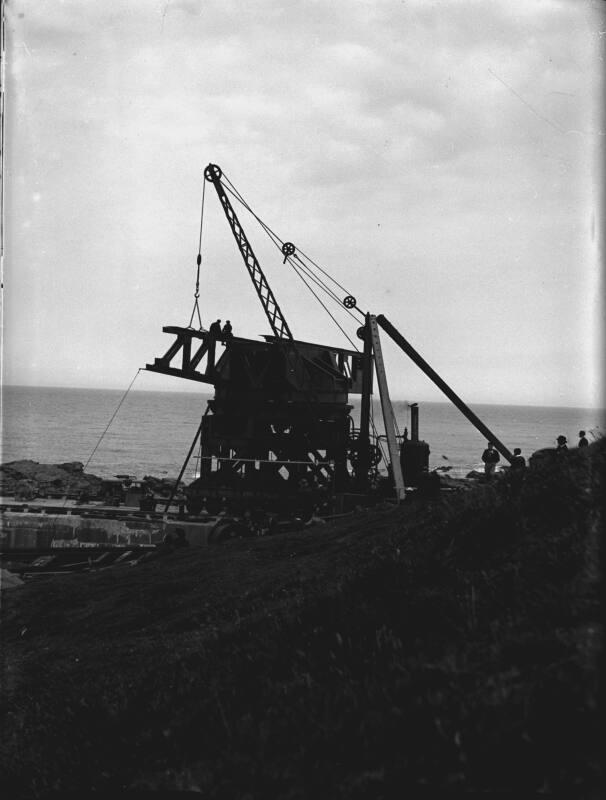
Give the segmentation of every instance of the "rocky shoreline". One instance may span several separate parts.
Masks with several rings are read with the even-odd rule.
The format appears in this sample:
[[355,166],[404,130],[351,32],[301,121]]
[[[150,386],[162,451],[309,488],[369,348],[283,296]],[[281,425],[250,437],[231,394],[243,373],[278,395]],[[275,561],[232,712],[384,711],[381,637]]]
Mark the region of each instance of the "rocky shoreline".
[[[0,496],[9,496],[25,500],[37,497],[45,498],[62,497],[76,497],[85,494],[92,499],[101,497],[103,485],[108,480],[91,473],[84,472],[84,464],[78,461],[50,464],[43,464],[27,458],[0,465]],[[465,488],[483,479],[483,474],[473,471],[464,478],[454,478],[439,469],[434,472],[439,476],[441,486],[445,488]],[[158,478],[147,474],[140,482],[153,493],[162,496],[168,496],[175,482],[175,478]],[[117,481],[119,476],[114,476]]]
[[55,464],[41,464],[35,461],[23,459],[0,465],[0,494],[4,496],[8,495],[28,499],[34,496],[64,496],[68,494],[75,494],[85,491],[95,494],[100,490],[102,479],[95,475],[84,472],[84,464],[78,461]]
[[[9,496],[25,500],[39,498],[79,497],[85,495],[91,499],[101,499],[106,484],[122,481],[127,487],[131,481],[127,476],[116,476],[112,481],[84,471],[84,464],[78,461],[52,464],[44,464],[27,459],[0,464],[0,496]],[[141,482],[155,494],[166,497],[174,485],[176,479],[145,476]]]

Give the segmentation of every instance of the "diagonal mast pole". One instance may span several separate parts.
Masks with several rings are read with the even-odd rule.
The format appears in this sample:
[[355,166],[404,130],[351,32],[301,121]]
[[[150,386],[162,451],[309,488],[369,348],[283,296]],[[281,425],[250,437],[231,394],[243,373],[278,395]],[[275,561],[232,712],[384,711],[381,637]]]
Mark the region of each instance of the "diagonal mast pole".
[[377,315],[376,320],[381,327],[392,339],[450,400],[486,439],[494,443],[495,447],[511,464],[512,454],[509,450],[449,386],[431,367],[396,328],[391,324],[384,315]]

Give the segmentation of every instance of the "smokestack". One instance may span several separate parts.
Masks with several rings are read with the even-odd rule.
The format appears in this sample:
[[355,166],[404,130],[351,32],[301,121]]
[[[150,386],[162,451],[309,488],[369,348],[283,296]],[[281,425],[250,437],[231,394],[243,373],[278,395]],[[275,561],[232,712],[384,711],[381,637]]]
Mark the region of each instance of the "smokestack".
[[411,442],[419,442],[419,411],[417,402],[410,404],[411,418]]

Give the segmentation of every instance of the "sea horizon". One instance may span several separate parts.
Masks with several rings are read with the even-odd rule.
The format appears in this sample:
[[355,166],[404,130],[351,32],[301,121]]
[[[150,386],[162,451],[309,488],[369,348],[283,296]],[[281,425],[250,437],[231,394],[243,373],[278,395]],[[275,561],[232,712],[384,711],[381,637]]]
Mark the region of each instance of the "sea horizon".
[[[41,463],[83,462],[87,471],[105,477],[117,474],[176,476],[182,467],[212,392],[191,392],[138,389],[124,390],[76,387],[21,386],[11,385],[2,388],[2,434],[0,438],[0,464],[28,458]],[[606,415],[603,409],[474,403],[469,405],[495,437],[511,450],[519,446],[527,459],[536,450],[554,446],[558,435],[566,435],[570,446],[575,446],[578,430],[586,430],[590,441],[602,436]],[[419,401],[419,435],[430,447],[429,467],[460,477],[482,467],[481,455],[487,441],[453,404],[447,401]],[[411,431],[410,403],[395,398],[392,402],[399,432]],[[377,434],[384,435],[384,429],[380,402],[375,394],[372,406],[373,425]],[[186,482],[195,476],[197,455],[195,451],[185,474]],[[359,418],[359,397],[354,396],[351,401],[354,424]]]
[[[188,390],[180,389],[116,388],[27,384],[3,384],[0,388],[0,395],[4,389],[39,389],[77,391],[113,392],[117,394],[136,393],[197,395],[204,396],[213,396],[212,385],[200,382],[196,385],[212,387],[210,391],[192,389]],[[470,406],[488,406],[520,408],[547,408],[567,410],[577,410],[601,412],[606,413],[606,402],[602,405],[565,405],[546,403],[515,403],[475,400],[470,400],[462,397],[463,402]],[[448,398],[440,399],[414,399],[397,396],[390,396],[391,403],[454,405]],[[379,401],[378,390],[373,396],[375,400]]]

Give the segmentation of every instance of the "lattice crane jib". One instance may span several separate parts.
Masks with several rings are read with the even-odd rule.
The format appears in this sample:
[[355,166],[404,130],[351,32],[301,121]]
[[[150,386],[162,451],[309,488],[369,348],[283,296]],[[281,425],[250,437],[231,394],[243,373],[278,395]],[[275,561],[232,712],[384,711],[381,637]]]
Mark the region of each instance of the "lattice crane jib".
[[228,197],[221,180],[223,171],[216,164],[209,164],[204,171],[205,179],[213,184],[245,264],[274,334],[278,339],[293,340],[292,334],[284,316],[265,276]]
[[[380,326],[486,437],[494,441],[497,448],[508,460],[511,454],[382,314],[375,316],[360,309],[354,296],[290,242],[283,242],[251,210],[216,164],[209,163],[204,170],[204,183],[212,183],[273,334],[261,342],[235,337],[230,331],[202,328],[198,305],[204,196],[203,192],[194,310],[188,327],[167,326],[163,330],[177,337],[164,356],[147,365],[148,370],[215,385],[215,393],[197,433],[200,443],[201,478],[203,491],[223,491],[221,481],[235,481],[232,488],[237,494],[244,482],[251,490],[283,492],[286,479],[288,494],[299,479],[314,477],[331,483],[331,492],[368,491],[371,472],[381,458],[380,449],[371,443],[373,364],[376,370],[396,497],[403,500],[405,493],[396,423],[389,393],[379,333]],[[295,340],[229,198],[230,193],[253,215],[280,249],[287,262],[349,340],[352,351]],[[323,290],[331,300],[338,302],[359,325],[359,316],[365,321],[356,333],[364,343],[364,353],[359,350],[315,291]],[[359,431],[353,427],[347,396],[351,394],[361,394],[362,402]],[[195,331],[192,325],[197,312],[200,327]],[[336,293],[340,288],[346,295],[342,301]],[[354,472],[348,472],[348,460]]]

